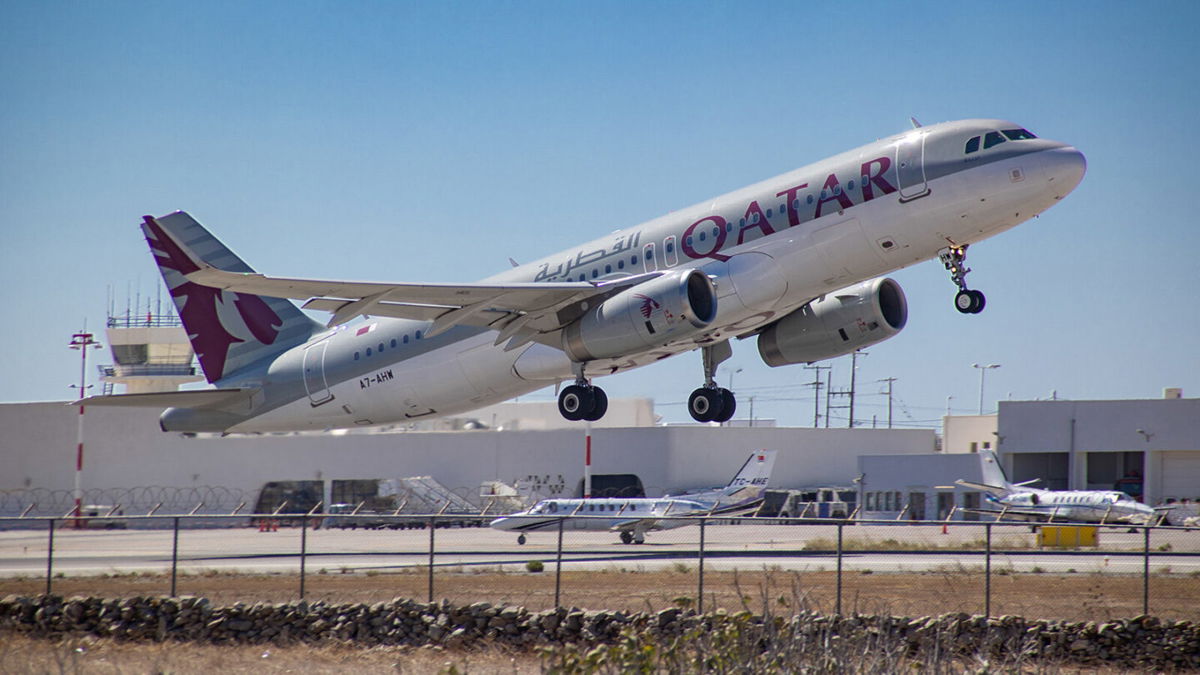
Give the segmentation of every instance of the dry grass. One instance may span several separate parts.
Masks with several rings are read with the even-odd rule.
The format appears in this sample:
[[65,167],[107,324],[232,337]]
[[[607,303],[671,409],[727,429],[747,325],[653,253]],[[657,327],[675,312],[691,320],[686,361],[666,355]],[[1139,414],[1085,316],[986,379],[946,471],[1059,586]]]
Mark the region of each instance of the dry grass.
[[60,641],[40,640],[18,635],[0,635],[0,673],[216,673],[220,672],[299,673],[314,674],[358,672],[429,673],[504,673],[521,674],[541,672],[541,658],[533,654],[514,654],[495,648],[472,651],[446,651],[439,648],[378,647],[361,648],[350,645],[322,646],[222,646],[184,643],[128,643],[89,638],[72,638]]
[[[1142,614],[1142,578],[1104,574],[1011,573],[996,567],[992,580],[992,615],[1019,615],[1030,619],[1105,620]],[[905,574],[846,571],[843,576],[843,613],[919,616],[958,612],[981,614],[984,608],[984,580],[980,570],[958,567],[946,570]],[[560,604],[592,609],[642,611],[674,606],[695,606],[697,579],[695,567],[681,564],[671,571],[572,571],[562,573]],[[836,575],[832,570],[800,573],[766,569],[751,572],[705,572],[704,607],[782,613],[805,609],[828,613],[836,609]],[[491,570],[457,571],[453,568],[436,571],[433,597],[464,605],[479,601],[523,606],[533,611],[554,607],[554,573],[498,572]],[[428,597],[428,577],[423,573],[328,573],[307,575],[305,599],[339,603],[377,602],[402,597],[424,600]],[[208,597],[215,605],[299,600],[297,575],[212,574],[179,576],[178,594]],[[120,575],[54,579],[53,592],[64,596],[87,595],[123,597],[167,594],[171,580],[164,575]],[[1187,576],[1157,575],[1151,579],[1150,612],[1165,619],[1200,620],[1200,582]],[[0,594],[34,595],[45,591],[44,578],[0,578]]]

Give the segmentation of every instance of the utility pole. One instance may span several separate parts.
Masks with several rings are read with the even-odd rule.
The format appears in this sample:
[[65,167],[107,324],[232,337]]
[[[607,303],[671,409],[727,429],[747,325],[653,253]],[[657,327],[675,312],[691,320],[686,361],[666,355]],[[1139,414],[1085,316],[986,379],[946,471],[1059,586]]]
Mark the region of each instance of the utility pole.
[[877,381],[887,383],[888,409],[888,428],[891,429],[893,425],[893,383],[898,379],[894,377],[889,377]]
[[851,354],[852,360],[852,366],[849,389],[843,389],[835,390],[831,387],[827,387],[827,396],[848,397],[849,401],[848,405],[835,405],[827,401],[826,410],[826,427],[829,427],[829,419],[831,416],[831,409],[840,409],[844,408],[848,409],[849,418],[848,421],[848,428],[853,428],[855,423],[854,409],[855,405],[855,398],[857,358],[860,356],[867,356],[865,352],[856,351]]
[[820,370],[830,370],[833,366],[804,366],[804,369],[816,371],[814,375],[814,381],[806,384],[814,388],[814,407],[813,428],[818,428],[820,416],[819,411],[820,391],[824,385],[820,379]]
[[832,393],[832,371],[831,373],[832,366],[830,366],[830,372],[827,373],[826,386],[825,388],[826,392],[826,409],[825,422],[824,424],[825,428],[829,428],[830,416],[830,406]]
[[855,350],[852,354],[852,363],[850,389],[849,394],[850,398],[849,409],[849,419],[848,428],[853,428],[855,424],[855,414],[854,410],[856,391],[856,381],[857,359],[859,355],[865,356],[868,354]]

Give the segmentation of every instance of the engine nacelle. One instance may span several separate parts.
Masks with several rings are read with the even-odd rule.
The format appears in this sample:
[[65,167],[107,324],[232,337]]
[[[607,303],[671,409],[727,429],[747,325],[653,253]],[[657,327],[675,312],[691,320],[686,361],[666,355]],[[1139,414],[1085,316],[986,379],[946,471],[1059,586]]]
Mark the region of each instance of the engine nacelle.
[[767,328],[758,336],[758,347],[762,360],[772,367],[801,363],[808,363],[844,355],[894,336],[905,326],[907,319],[907,305],[905,296],[899,284],[890,278],[879,278],[863,282],[817,299],[786,316]]
[[717,304],[716,290],[707,276],[697,269],[673,271],[620,292],[597,305],[562,331],[562,348],[572,360],[580,362],[629,355],[679,339],[708,327],[716,316]]

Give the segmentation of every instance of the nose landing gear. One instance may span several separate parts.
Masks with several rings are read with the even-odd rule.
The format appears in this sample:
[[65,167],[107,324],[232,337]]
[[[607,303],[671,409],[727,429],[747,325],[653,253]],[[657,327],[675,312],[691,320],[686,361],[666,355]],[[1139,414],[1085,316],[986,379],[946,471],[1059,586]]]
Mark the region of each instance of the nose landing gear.
[[965,266],[966,253],[968,245],[953,246],[940,250],[938,255],[946,270],[950,272],[952,280],[959,289],[954,301],[955,307],[960,313],[969,314],[978,314],[983,310],[986,304],[986,298],[982,292],[968,288],[965,281],[966,275],[972,270]]

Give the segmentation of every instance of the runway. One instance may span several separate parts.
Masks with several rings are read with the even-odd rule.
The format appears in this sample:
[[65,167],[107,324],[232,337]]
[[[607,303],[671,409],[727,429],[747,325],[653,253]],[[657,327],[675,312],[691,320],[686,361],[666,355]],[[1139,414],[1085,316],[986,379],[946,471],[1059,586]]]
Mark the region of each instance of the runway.
[[[984,529],[979,526],[949,527],[944,535],[940,526],[857,525],[844,527],[842,565],[847,571],[900,572],[984,569]],[[704,566],[710,570],[771,569],[802,572],[835,570],[837,527],[830,525],[768,525],[756,524],[710,525],[705,528]],[[179,530],[178,569],[182,574],[209,571],[255,573],[295,573],[301,565],[301,528],[281,528],[270,533],[244,527],[236,528]],[[1117,528],[1101,529],[1098,549],[1066,550],[1037,548],[1035,535],[1022,525],[993,527],[992,570],[1142,574],[1144,534]],[[70,576],[170,571],[172,556],[172,530],[75,530],[64,528],[55,532],[52,572]],[[397,571],[430,565],[430,530],[309,529],[304,537],[304,562],[308,570]],[[562,562],[564,569],[619,569],[652,570],[684,564],[694,568],[698,561],[699,527],[649,533],[645,545],[622,545],[613,533],[564,531]],[[515,534],[482,528],[439,528],[433,532],[433,565],[440,568],[518,568],[535,559],[551,569],[558,557],[556,532],[531,533],[527,545],[517,545]],[[44,530],[0,530],[0,577],[39,576],[47,572],[48,535]],[[1162,530],[1152,533],[1149,562],[1151,573],[1200,574],[1200,531]]]

